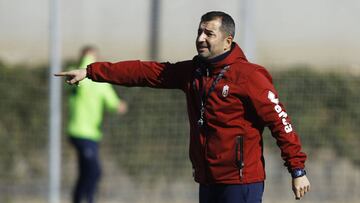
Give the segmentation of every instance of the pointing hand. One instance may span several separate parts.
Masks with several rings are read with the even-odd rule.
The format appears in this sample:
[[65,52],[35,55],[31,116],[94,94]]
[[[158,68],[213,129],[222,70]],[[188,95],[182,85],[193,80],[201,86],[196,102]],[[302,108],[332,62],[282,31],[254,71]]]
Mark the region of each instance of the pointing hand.
[[58,76],[66,77],[66,81],[67,83],[72,85],[75,84],[77,85],[80,81],[86,78],[86,69],[76,69],[78,70],[74,70],[63,72],[61,72],[53,75]]

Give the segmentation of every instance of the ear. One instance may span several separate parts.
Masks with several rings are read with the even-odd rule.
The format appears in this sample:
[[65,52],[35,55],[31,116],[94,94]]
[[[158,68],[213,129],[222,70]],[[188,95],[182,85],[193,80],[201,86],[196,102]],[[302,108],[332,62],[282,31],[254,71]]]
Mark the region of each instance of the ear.
[[230,50],[231,48],[232,43],[233,41],[233,37],[231,36],[227,36],[225,39],[225,43],[224,50]]

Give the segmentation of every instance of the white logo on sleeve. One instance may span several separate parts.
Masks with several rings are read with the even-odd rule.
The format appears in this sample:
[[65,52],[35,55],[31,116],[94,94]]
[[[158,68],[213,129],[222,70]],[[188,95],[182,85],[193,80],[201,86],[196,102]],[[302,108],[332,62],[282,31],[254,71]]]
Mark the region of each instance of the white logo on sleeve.
[[223,86],[222,95],[223,97],[227,97],[229,92],[229,87],[230,86],[227,85]]
[[275,97],[275,94],[273,92],[269,91],[268,94],[268,98],[271,102],[275,104],[274,109],[278,114],[279,118],[281,118],[283,123],[285,132],[288,133],[292,132],[293,129],[292,128],[291,124],[286,120],[287,116],[288,116],[286,112],[282,110],[281,106],[279,104],[279,99]]

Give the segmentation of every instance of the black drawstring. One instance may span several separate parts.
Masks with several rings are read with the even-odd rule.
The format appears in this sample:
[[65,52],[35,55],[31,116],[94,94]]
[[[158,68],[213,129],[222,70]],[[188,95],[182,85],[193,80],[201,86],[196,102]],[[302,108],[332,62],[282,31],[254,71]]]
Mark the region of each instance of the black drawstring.
[[[225,66],[217,76],[214,80],[207,94],[206,93],[205,87],[203,87],[202,80],[202,76],[204,75],[200,68],[199,67],[196,71],[196,75],[199,77],[199,93],[202,92],[202,94],[199,94],[200,98],[200,117],[198,121],[198,125],[199,127],[203,127],[205,123],[205,121],[204,116],[206,103],[209,96],[214,90],[216,85],[223,77],[225,73],[230,67],[231,66]],[[193,85],[195,92],[196,90],[196,86],[195,81],[194,79]],[[200,89],[201,87],[202,89],[201,91]]]

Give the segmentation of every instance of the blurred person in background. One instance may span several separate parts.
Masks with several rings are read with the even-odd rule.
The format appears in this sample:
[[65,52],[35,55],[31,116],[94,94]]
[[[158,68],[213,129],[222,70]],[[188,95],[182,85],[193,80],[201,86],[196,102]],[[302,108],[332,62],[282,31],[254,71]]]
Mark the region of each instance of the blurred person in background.
[[240,47],[233,41],[235,34],[235,24],[231,16],[223,12],[213,11],[203,15],[199,25],[196,40],[197,56],[190,60],[173,63],[162,63],[154,61],[146,62],[137,60],[133,61],[124,61],[116,63],[104,62],[93,63],[85,69],[55,74],[57,76],[67,76],[67,83],[74,84],[86,78],[96,81],[128,86],[144,86],[157,88],[180,89],[186,94],[188,115],[190,124],[190,158],[194,171],[194,180],[199,183],[199,203],[257,203],[262,202],[265,176],[265,166],[263,152],[263,141],[262,134],[265,127],[269,127],[274,138],[281,151],[281,155],[292,178],[292,189],[296,199],[302,198],[310,189],[310,184],[305,171],[306,154],[302,152],[300,140],[282,103],[272,83],[272,78],[266,69],[258,65],[248,62]]
[[[101,124],[102,123],[104,110],[111,112],[116,112],[120,114],[125,114],[127,111],[127,103],[119,98],[110,84],[104,83],[96,83],[87,79],[82,81],[76,86],[70,86],[69,88],[70,94],[68,99],[69,113],[67,128],[67,132],[70,142],[75,149],[77,154],[78,164],[78,177],[73,190],[72,203],[79,203],[83,200],[89,203],[93,203],[98,184],[101,174],[101,167],[99,159],[99,143],[102,139]],[[89,63],[90,64],[97,61],[98,51],[94,46],[86,46],[82,49],[78,68],[85,69]]]

